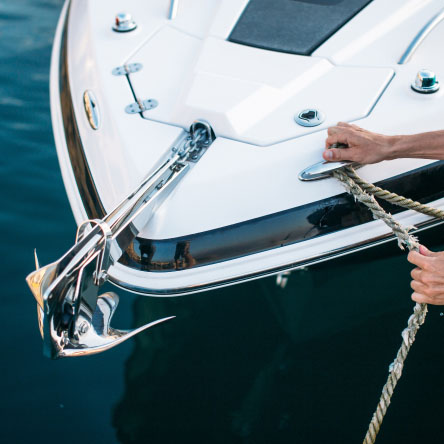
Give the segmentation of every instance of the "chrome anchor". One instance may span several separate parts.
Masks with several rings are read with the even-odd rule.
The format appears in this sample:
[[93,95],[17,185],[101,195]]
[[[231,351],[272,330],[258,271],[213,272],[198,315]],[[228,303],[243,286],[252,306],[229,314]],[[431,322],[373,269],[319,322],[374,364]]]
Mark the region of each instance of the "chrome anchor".
[[101,220],[87,220],[79,226],[74,246],[57,261],[41,268],[35,251],[36,270],[25,278],[37,302],[37,311],[40,332],[44,343],[44,354],[52,358],[89,355],[104,351],[117,345],[145,330],[173,318],[172,316],[157,320],[133,330],[119,330],[111,327],[110,323],[119,301],[118,295],[112,291],[98,295],[99,288],[107,280],[109,267],[117,262],[126,249],[175,186],[190,168],[190,164],[196,161],[196,152],[199,158],[211,144],[215,137],[211,128],[206,122],[198,121],[191,126],[190,132],[184,132],[164,160],[160,167],[150,175],[123,201]]

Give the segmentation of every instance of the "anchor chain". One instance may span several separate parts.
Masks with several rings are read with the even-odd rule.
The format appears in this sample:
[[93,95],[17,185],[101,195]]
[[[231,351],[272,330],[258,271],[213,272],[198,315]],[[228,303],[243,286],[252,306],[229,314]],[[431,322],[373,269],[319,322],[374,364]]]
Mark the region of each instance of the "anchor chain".
[[[360,178],[352,167],[348,166],[332,172],[332,176],[339,180],[354,198],[368,207],[376,219],[380,219],[387,224],[397,238],[401,250],[406,245],[409,250],[419,251],[419,244],[417,238],[408,233],[410,228],[405,228],[380,206],[375,197],[379,197],[397,205],[439,218],[444,218],[444,212],[419,203],[382,189]],[[424,322],[427,312],[427,304],[421,303],[416,303],[412,315],[408,318],[407,326],[401,334],[403,340],[395,359],[389,367],[389,376],[382,390],[381,396],[366,433],[363,444],[374,444],[388,408],[395,388],[402,375],[405,361],[419,329]]]

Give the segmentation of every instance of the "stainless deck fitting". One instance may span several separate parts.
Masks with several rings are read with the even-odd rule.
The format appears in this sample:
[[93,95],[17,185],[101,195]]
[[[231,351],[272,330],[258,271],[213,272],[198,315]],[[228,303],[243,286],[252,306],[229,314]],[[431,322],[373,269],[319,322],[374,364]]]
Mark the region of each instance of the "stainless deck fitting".
[[118,76],[130,74],[140,71],[143,67],[144,66],[140,63],[129,63],[131,64],[126,64],[122,66],[115,67],[112,71],[112,75]]
[[424,94],[429,94],[434,93],[438,91],[440,86],[438,81],[436,80],[436,76],[434,72],[426,69],[422,69],[416,74],[415,81],[411,84],[411,88],[415,91]]
[[118,330],[111,327],[110,322],[119,301],[117,294],[110,292],[98,294],[99,288],[108,278],[108,269],[116,263],[156,210],[169,195],[176,185],[190,169],[193,153],[205,151],[212,143],[215,137],[211,128],[206,122],[196,121],[191,127],[189,132],[184,132],[169,151],[160,167],[151,174],[124,200],[101,220],[87,220],[79,226],[74,246],[56,262],[40,267],[36,255],[35,260],[37,269],[26,278],[28,284],[37,302],[38,323],[44,343],[44,354],[53,358],[88,355],[104,351],[119,344],[142,331],[172,318],[163,318],[142,326],[134,330]]
[[409,45],[406,50],[403,54],[397,64],[404,64],[408,62],[411,58],[414,53],[421,44],[430,33],[444,18],[444,9],[443,9],[435,15],[418,33]]
[[323,161],[310,166],[301,171],[298,176],[299,180],[304,181],[310,181],[322,179],[330,177],[332,172],[345,166],[351,165],[356,168],[358,164],[351,162],[331,162]]
[[91,90],[86,90],[83,95],[83,101],[87,119],[92,129],[96,130],[99,129],[101,121],[100,116],[99,107],[98,109],[97,101],[94,95]]
[[131,14],[124,12],[122,12],[115,15],[115,22],[112,28],[114,31],[119,32],[129,32],[134,30],[137,26],[136,22],[132,18]]
[[315,109],[305,109],[296,114],[294,118],[297,123],[302,126],[307,127],[312,127],[317,126],[323,123],[325,119],[324,113],[319,110]]
[[138,101],[130,104],[125,107],[125,111],[130,114],[134,114],[139,113],[153,109],[157,107],[158,106],[158,102],[154,99],[145,99],[147,100]]

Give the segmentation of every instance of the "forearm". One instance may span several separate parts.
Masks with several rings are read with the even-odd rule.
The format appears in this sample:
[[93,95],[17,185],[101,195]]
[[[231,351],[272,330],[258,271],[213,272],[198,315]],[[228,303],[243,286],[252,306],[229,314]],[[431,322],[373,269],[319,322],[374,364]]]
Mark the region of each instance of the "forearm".
[[391,137],[392,141],[387,158],[387,159],[406,158],[414,158],[435,159],[444,160],[444,130],[439,131],[429,132],[411,135],[395,136]]

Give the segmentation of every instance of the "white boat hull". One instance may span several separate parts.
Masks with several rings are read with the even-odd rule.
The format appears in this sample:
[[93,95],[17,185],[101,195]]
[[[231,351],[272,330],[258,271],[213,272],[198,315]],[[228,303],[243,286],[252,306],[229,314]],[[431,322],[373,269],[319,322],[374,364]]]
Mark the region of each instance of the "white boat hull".
[[[392,233],[382,222],[370,220],[326,229],[320,217],[305,234],[306,214],[300,222],[295,218],[294,232],[280,233],[281,219],[311,205],[314,213],[340,200],[344,190],[334,178],[308,183],[298,180],[298,172],[321,159],[327,128],[339,120],[352,121],[368,129],[393,134],[404,134],[442,129],[443,90],[429,96],[416,93],[409,87],[419,69],[428,67],[444,78],[444,61],[439,55],[444,35],[444,22],[437,25],[407,64],[398,64],[399,58],[424,25],[444,7],[444,1],[396,1],[389,3],[375,0],[308,57],[281,53],[232,43],[227,39],[247,2],[194,0],[181,5],[174,22],[167,18],[168,2],[128,1],[125,6],[137,20],[138,28],[132,33],[119,34],[112,30],[112,18],[120,9],[119,2],[74,0],[65,5],[55,38],[51,71],[51,106],[54,132],[63,179],[77,224],[110,211],[147,176],[195,118],[209,120],[217,136],[211,147],[151,217],[124,259],[109,268],[109,280],[120,287],[147,295],[174,296],[237,283],[316,263],[389,241]],[[370,182],[410,179],[412,173],[421,182],[431,170],[440,175],[440,166],[427,159],[402,159],[363,167],[359,173]],[[294,113],[309,107],[321,107],[327,116],[323,124],[314,128],[299,127],[294,121]],[[101,127],[95,131],[90,125],[84,109],[83,93],[93,91],[101,112]],[[67,92],[72,102],[72,114],[79,141],[76,159],[82,157],[81,168],[75,163],[67,125],[66,102]],[[427,228],[441,223],[423,215],[404,210],[395,217],[403,224]],[[160,106],[139,115],[124,112],[135,97],[142,99],[155,98]],[[136,62],[142,63],[144,69],[127,77],[112,75],[113,68]],[[264,231],[250,246],[244,234],[255,230]],[[147,260],[139,246],[144,243],[156,247]],[[191,261],[173,246],[186,242]],[[444,198],[433,199],[429,204],[444,210]],[[66,57],[67,78],[61,77],[61,57]],[[427,196],[439,195],[440,189],[432,189]],[[375,20],[382,11],[385,20]],[[69,21],[64,20],[69,7]]]

